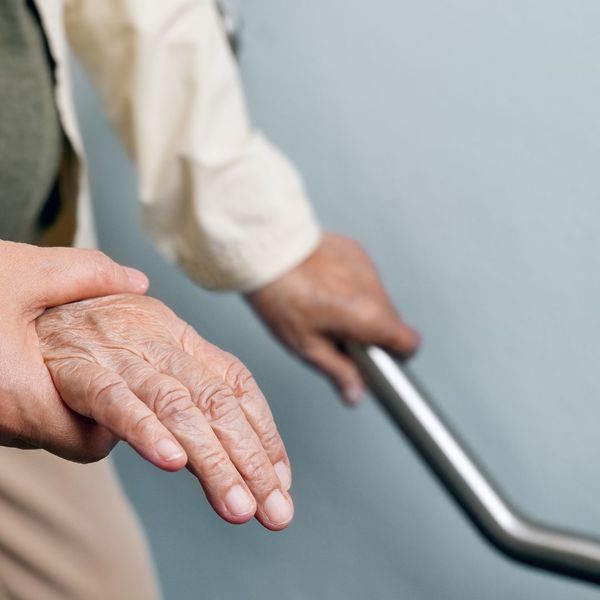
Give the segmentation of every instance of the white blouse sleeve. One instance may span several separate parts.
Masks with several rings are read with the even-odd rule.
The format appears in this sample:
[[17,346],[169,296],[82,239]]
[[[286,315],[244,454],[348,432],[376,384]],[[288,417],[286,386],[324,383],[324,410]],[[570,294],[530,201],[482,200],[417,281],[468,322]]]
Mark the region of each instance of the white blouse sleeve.
[[99,91],[110,120],[116,126],[137,166],[143,223],[166,255],[178,262],[195,281],[208,288],[247,291],[261,287],[301,262],[317,247],[321,233],[297,172],[282,154],[249,124],[237,67],[231,54],[215,4],[210,0],[66,0],[65,19],[70,42],[88,70]]

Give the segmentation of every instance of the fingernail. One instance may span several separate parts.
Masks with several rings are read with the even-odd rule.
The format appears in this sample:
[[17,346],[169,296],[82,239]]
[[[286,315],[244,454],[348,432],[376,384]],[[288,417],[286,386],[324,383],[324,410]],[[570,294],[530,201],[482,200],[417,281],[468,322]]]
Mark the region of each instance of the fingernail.
[[233,515],[242,516],[246,515],[253,511],[254,507],[254,503],[246,491],[239,485],[234,485],[227,493],[224,500],[227,508]]
[[174,461],[182,457],[185,453],[171,440],[167,438],[162,439],[155,443],[155,450],[163,460],[170,461]]
[[343,394],[344,399],[348,404],[355,405],[359,403],[363,400],[364,396],[364,391],[362,387],[356,386],[351,386],[344,389]]
[[123,267],[125,271],[129,281],[133,286],[141,291],[145,291],[149,285],[149,281],[146,275],[142,272],[136,269],[129,267]]
[[286,491],[290,489],[291,485],[291,471],[288,465],[283,461],[279,461],[274,467],[276,473],[279,479],[282,486]]
[[264,504],[264,509],[267,517],[273,525],[279,525],[288,522],[292,516],[292,507],[280,490],[274,490],[267,498]]

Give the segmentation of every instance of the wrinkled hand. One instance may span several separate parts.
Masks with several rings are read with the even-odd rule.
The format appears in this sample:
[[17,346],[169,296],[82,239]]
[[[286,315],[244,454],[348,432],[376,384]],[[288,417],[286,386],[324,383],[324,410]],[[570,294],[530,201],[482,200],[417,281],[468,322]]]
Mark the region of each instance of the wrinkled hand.
[[328,376],[348,404],[354,404],[360,400],[364,392],[364,384],[357,368],[340,347],[347,341],[379,345],[398,355],[409,357],[415,352],[420,342],[419,335],[401,320],[391,303],[372,263],[362,248],[352,240],[332,234],[325,234],[321,244],[313,254],[297,267],[273,282],[247,296],[250,305],[283,343],[302,358]]
[[92,297],[123,292],[144,293],[149,285],[146,277],[138,271],[121,267],[100,252],[67,248],[41,248],[29,245],[0,241],[0,406],[0,445],[24,448],[43,448],[61,457],[80,462],[89,462],[106,456],[117,441],[106,429],[73,412],[61,401],[42,358],[34,321],[48,307]]
[[279,530],[288,525],[293,515],[292,500],[287,492],[291,483],[289,460],[266,401],[251,375],[240,361],[201,338],[193,329],[157,300],[133,295],[120,295],[65,305],[48,311],[38,318],[37,327],[44,359],[61,397],[75,411],[103,425],[115,435],[125,440],[145,458],[163,469],[176,470],[186,466],[198,477],[214,510],[230,523],[242,523],[255,516],[268,529]]

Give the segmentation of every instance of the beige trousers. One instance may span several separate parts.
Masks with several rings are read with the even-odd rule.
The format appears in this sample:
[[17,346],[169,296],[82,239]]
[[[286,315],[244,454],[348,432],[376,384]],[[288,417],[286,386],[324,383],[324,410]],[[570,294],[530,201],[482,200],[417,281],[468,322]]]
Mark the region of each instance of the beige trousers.
[[0,600],[154,600],[159,597],[158,587],[145,538],[135,515],[118,482],[109,459],[88,466],[68,462],[42,451],[30,451],[0,448]]

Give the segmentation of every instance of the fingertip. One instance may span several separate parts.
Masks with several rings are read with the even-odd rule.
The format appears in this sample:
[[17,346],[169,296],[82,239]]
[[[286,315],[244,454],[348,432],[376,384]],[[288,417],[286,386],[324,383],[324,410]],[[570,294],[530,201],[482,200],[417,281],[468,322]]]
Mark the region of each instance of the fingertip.
[[242,485],[236,484],[227,491],[224,497],[223,501],[226,511],[220,513],[222,517],[228,522],[234,524],[242,524],[247,522],[253,518],[256,512],[257,507],[254,499],[250,493]]
[[354,384],[341,389],[341,393],[343,401],[349,406],[352,407],[356,406],[361,403],[364,399],[365,395],[365,390],[363,386]]
[[223,520],[232,525],[243,525],[247,523],[253,519],[256,513],[247,514],[249,515],[239,516],[237,515],[217,513]]
[[133,290],[137,293],[143,294],[148,290],[149,284],[149,279],[143,272],[133,268],[129,267],[123,267],[124,270],[127,276],[127,278]]
[[409,358],[415,355],[422,343],[422,338],[418,331],[403,323],[400,323],[396,329],[392,339],[388,338],[388,342],[383,344],[387,349],[404,358]]
[[187,457],[176,461],[165,461],[164,459],[160,459],[151,461],[154,465],[160,468],[161,470],[169,472],[176,472],[181,470],[185,468],[188,462]]
[[155,450],[151,449],[137,447],[130,442],[129,443],[138,454],[154,466],[166,472],[176,472],[181,470],[187,466],[188,462],[188,458],[185,454],[174,460],[167,460],[159,455]]
[[422,343],[422,337],[420,333],[411,327],[407,327],[408,341],[408,351],[410,356],[414,355],[419,349]]
[[187,455],[180,445],[168,438],[163,438],[155,443],[153,449],[156,456],[152,461],[152,463],[164,470],[173,472],[180,470],[185,467],[188,461]]
[[280,531],[288,527],[293,519],[294,513],[294,508],[292,498],[286,493],[279,489],[274,489],[264,501],[257,516],[264,527],[272,531]]

